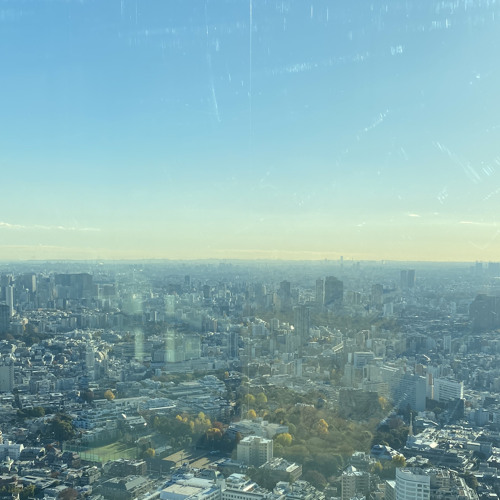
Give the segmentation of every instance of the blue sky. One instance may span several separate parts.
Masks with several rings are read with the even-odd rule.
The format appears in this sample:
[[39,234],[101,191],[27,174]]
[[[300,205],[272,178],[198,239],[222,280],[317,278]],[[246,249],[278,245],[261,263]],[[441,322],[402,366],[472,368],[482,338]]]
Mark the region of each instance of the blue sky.
[[349,1],[183,0],[4,0],[0,6],[0,183],[0,259],[46,258],[335,258],[425,260],[499,260],[498,217],[500,201],[500,79],[498,57],[500,46],[500,5],[471,0],[449,2],[420,0],[356,2]]

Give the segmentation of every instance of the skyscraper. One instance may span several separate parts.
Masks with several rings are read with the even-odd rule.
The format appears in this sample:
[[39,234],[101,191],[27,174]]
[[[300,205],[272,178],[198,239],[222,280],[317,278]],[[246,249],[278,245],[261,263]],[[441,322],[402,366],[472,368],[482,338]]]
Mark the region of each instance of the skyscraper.
[[400,273],[400,288],[402,289],[406,289],[407,287],[408,280],[407,275],[407,270],[401,270]]
[[10,322],[11,315],[10,314],[10,309],[9,305],[5,304],[0,304],[0,333],[5,333],[8,331]]
[[291,283],[285,280],[280,283],[279,293],[278,291],[282,311],[286,311],[290,309],[291,305]]
[[407,270],[401,270],[400,273],[400,288],[403,289],[414,288],[416,279],[415,269],[409,269]]
[[324,305],[327,306],[338,305],[342,304],[343,298],[343,282],[332,275],[325,278],[324,295]]
[[10,285],[6,287],[6,303],[9,307],[9,313],[11,317],[14,315],[14,285]]
[[227,354],[229,358],[234,359],[239,357],[239,331],[231,331],[227,333]]
[[318,307],[321,307],[324,303],[324,280],[320,278],[319,277],[316,281],[315,296],[315,302]]
[[402,409],[407,407],[409,405],[411,409],[418,411],[424,411],[426,406],[426,395],[427,391],[426,386],[426,378],[424,377],[407,373],[402,376],[398,382],[394,392],[394,400],[395,406]]
[[407,272],[407,284],[408,288],[414,288],[415,284],[416,275],[415,274],[415,270],[413,269],[409,269]]

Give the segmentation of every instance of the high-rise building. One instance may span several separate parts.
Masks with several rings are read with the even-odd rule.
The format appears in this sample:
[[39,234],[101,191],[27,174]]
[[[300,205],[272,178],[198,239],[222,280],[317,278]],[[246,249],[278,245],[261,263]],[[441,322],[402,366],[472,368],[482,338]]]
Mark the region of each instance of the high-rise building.
[[434,381],[434,392],[433,390],[435,400],[441,402],[449,401],[463,398],[463,382],[458,382],[453,380],[449,380],[444,378],[435,378]]
[[72,274],[55,274],[55,284],[60,298],[78,299],[91,298],[94,292],[93,281],[93,276],[87,273],[76,273]]
[[19,280],[22,287],[28,291],[30,293],[34,293],[36,290],[36,274],[34,273],[26,273],[19,277]]
[[373,286],[372,284],[371,295],[371,304],[375,306],[381,306],[383,303],[383,292],[384,294],[383,285],[381,284],[374,284]]
[[134,356],[135,360],[141,363],[144,361],[144,333],[140,330],[136,330],[134,333],[134,345],[135,343]]
[[341,500],[350,500],[353,498],[357,498],[357,495],[367,495],[370,490],[370,475],[368,472],[358,471],[354,466],[350,466],[342,473],[341,482]]
[[416,279],[415,269],[410,269],[408,270],[401,270],[400,273],[400,288],[403,289],[414,288]]
[[406,289],[407,287],[408,280],[407,279],[407,270],[401,270],[400,273],[400,288],[402,289]]
[[286,311],[290,309],[291,305],[291,283],[285,280],[280,282],[280,286],[278,294],[280,301],[280,307],[282,311]]
[[239,357],[239,331],[231,331],[227,333],[227,354],[228,358],[235,359]]
[[295,334],[300,347],[307,341],[309,336],[310,322],[310,308],[303,304],[301,304],[294,307],[294,320]]
[[11,392],[14,387],[14,362],[10,357],[6,356],[0,361],[0,392]]
[[6,287],[6,303],[9,307],[9,313],[11,317],[14,315],[14,285],[10,285]]
[[92,345],[86,344],[83,354],[84,358],[85,374],[89,380],[94,380],[95,376],[95,349]]
[[6,333],[9,329],[10,320],[11,318],[10,309],[9,305],[0,303],[0,333]]
[[426,393],[427,395],[426,381],[425,377],[406,373],[402,376],[398,382],[394,392],[394,405],[398,408],[403,409],[408,406],[412,409],[418,411],[424,411],[426,406]]
[[273,458],[273,443],[272,439],[268,439],[257,436],[249,436],[242,439],[237,446],[237,460],[249,466],[259,467]]
[[202,291],[203,297],[206,301],[207,300],[211,298],[211,289],[210,285],[206,284],[204,286],[203,284]]
[[409,269],[407,272],[407,284],[408,288],[414,288],[416,279],[415,269]]
[[321,307],[324,303],[324,281],[321,277],[316,280],[315,295],[315,302],[318,307]]
[[342,304],[343,298],[343,282],[332,275],[325,278],[324,291],[324,305],[327,306],[338,305]]
[[430,500],[430,475],[427,474],[422,470],[418,468],[396,468],[396,500]]
[[386,480],[385,485],[385,500],[396,500],[396,484],[395,480]]
[[469,316],[472,321],[473,329],[476,330],[481,330],[494,329],[500,327],[500,297],[483,294],[478,294],[469,307]]

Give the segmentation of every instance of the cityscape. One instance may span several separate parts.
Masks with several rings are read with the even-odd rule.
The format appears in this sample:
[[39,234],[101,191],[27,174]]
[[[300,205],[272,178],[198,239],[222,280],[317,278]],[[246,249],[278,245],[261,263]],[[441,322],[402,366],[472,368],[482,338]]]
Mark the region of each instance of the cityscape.
[[0,374],[1,494],[24,498],[235,499],[495,499],[500,491],[499,309],[500,265],[496,262],[455,263],[346,261],[342,258],[334,261],[218,261],[14,262],[0,265]]
[[500,500],[500,98],[500,0],[0,0],[0,500]]

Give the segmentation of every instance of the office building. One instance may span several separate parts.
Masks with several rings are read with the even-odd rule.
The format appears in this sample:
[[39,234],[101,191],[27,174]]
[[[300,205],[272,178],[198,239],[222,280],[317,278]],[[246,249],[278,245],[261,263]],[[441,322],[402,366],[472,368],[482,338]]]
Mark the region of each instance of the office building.
[[11,318],[10,309],[9,305],[0,303],[0,333],[4,333],[8,332]]
[[238,331],[231,331],[227,333],[227,355],[229,359],[235,359],[239,357],[239,338],[240,336]]
[[435,378],[434,380],[433,399],[437,401],[442,402],[449,401],[457,399],[462,399],[464,394],[463,382],[459,382],[442,378]]
[[320,278],[319,277],[316,281],[315,292],[315,300],[316,306],[321,307],[324,303],[324,280]]
[[291,283],[285,280],[280,282],[280,286],[278,294],[280,301],[280,307],[281,311],[286,311],[290,309],[291,305]]
[[6,287],[5,292],[6,303],[9,307],[9,311],[10,317],[14,316],[14,285],[10,285]]
[[335,277],[334,276],[330,276],[325,278],[324,301],[324,305],[327,306],[337,305],[341,305],[343,300],[343,282]]
[[14,363],[13,359],[6,355],[0,362],[0,392],[11,392],[14,387]]
[[92,297],[94,289],[93,282],[93,276],[87,273],[77,273],[73,274],[55,274],[55,282],[58,298],[65,299],[87,299]]
[[399,380],[394,391],[394,404],[397,408],[404,409],[409,405],[412,410],[419,411],[424,411],[426,406],[426,377],[410,374],[404,374]]
[[473,329],[479,331],[493,329],[500,327],[500,297],[494,296],[489,296],[485,294],[478,294],[469,307],[469,316],[472,321]]
[[351,500],[351,499],[361,495],[367,495],[370,490],[370,474],[367,472],[357,470],[354,466],[350,466],[342,473],[341,482],[341,500]]
[[396,500],[430,500],[430,476],[422,470],[418,468],[396,468]]
[[237,446],[237,460],[249,466],[259,467],[273,458],[273,443],[272,439],[268,439],[256,436],[249,436],[242,439]]

